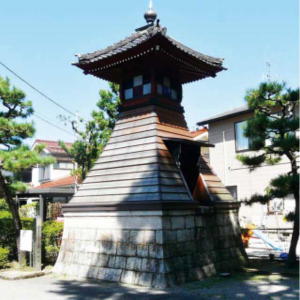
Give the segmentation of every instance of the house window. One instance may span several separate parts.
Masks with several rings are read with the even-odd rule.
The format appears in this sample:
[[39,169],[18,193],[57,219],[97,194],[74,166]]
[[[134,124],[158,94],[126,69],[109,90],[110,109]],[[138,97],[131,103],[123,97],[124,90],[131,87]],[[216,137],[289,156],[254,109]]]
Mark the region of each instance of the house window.
[[59,169],[72,170],[73,168],[73,163],[71,162],[57,161],[59,162],[54,163],[53,166],[54,169]]
[[250,145],[249,138],[244,135],[244,131],[246,127],[247,123],[247,121],[243,121],[235,123],[235,137],[236,151],[244,151],[249,150]]
[[50,167],[49,165],[47,166],[39,166],[39,181],[45,181],[50,180]]

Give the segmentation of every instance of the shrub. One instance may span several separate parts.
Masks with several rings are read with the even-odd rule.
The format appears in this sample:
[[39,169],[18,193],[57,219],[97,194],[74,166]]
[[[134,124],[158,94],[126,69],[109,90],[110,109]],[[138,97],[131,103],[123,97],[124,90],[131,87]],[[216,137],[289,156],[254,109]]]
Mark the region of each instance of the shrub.
[[24,205],[22,205],[19,209],[20,218],[21,217],[22,217],[29,218],[27,217],[33,218],[37,215],[38,203],[36,202]]
[[9,208],[5,200],[4,199],[0,199],[0,211],[4,210],[8,210]]
[[9,261],[8,257],[9,255],[9,249],[5,248],[1,248],[0,246],[0,269],[6,267]]
[[55,221],[46,221],[43,225],[42,234],[42,238],[44,254],[44,258],[45,262],[50,264],[54,264],[57,258],[59,252],[61,241],[63,230],[63,223]]
[[[17,251],[15,243],[15,238],[16,240],[15,233],[13,224],[13,220],[11,215],[10,212],[6,211],[0,211],[0,247],[9,249],[9,259],[15,259],[16,257]],[[30,218],[21,218],[23,229],[32,230],[34,229],[34,219]]]

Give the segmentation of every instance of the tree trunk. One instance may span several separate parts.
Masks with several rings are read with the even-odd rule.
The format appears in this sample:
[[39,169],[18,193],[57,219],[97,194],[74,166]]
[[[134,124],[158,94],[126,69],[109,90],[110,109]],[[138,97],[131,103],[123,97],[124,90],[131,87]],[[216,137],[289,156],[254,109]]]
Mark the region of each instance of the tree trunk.
[[18,206],[12,195],[4,176],[3,177],[2,172],[0,168],[0,188],[9,207],[9,209],[12,215],[13,220],[13,224],[15,232],[16,240],[16,247],[19,260],[21,257],[20,250],[20,230],[22,229],[22,225],[21,220],[19,215]]
[[290,246],[289,250],[288,259],[288,264],[291,265],[291,266],[296,264],[297,262],[296,254],[296,250],[298,242],[299,236],[299,196],[298,199],[295,198],[296,201],[295,214],[293,229],[292,237]]
[[[288,265],[291,266],[296,265],[297,261],[296,250],[298,242],[299,236],[299,186],[296,186],[293,193],[295,201],[295,213],[294,220],[292,237],[288,256]],[[298,169],[296,159],[292,159],[291,161],[291,165],[292,171],[293,176],[297,176],[297,171]]]

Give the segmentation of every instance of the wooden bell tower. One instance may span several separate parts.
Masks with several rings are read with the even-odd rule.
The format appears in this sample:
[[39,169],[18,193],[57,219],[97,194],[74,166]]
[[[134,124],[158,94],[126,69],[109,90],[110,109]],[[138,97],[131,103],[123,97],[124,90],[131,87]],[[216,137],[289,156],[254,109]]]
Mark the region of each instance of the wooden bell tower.
[[[88,74],[119,84],[121,102],[118,119],[110,139],[103,152],[70,202],[63,207],[65,219],[64,239],[58,260],[55,267],[56,272],[66,274],[79,273],[81,277],[88,277],[156,287],[165,287],[171,284],[202,278],[215,272],[217,265],[216,250],[220,245],[211,230],[220,215],[217,211],[219,206],[229,216],[229,212],[235,214],[238,207],[230,194],[200,155],[200,147],[210,145],[199,142],[194,142],[186,124],[182,104],[182,85],[194,81],[214,76],[224,69],[221,59],[205,55],[189,48],[167,35],[167,30],[156,21],[156,14],[151,6],[144,16],[148,24],[137,29],[133,34],[121,41],[101,50],[79,56],[78,62],[74,64]],[[234,242],[228,242],[228,261],[237,262],[240,256],[239,243],[238,222],[235,216],[234,221],[226,223]]]

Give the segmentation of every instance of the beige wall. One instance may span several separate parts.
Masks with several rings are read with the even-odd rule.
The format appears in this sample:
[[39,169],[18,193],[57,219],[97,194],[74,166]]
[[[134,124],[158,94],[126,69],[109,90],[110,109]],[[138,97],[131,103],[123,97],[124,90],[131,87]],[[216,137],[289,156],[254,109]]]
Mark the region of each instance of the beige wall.
[[[209,142],[216,146],[210,149],[210,163],[213,169],[226,186],[237,186],[238,200],[242,200],[256,193],[263,193],[270,180],[280,174],[288,172],[291,169],[287,159],[283,159],[279,164],[272,166],[264,165],[251,172],[248,167],[242,165],[235,157],[239,154],[235,149],[235,140],[234,123],[248,119],[252,114],[245,114],[240,116],[216,122],[210,124],[209,129]],[[287,199],[284,203],[285,207],[285,212],[266,218],[267,207],[260,205],[249,207],[242,206],[240,210],[240,221],[251,222],[260,226],[278,226],[276,225],[291,227],[291,224],[282,221],[283,215],[288,211],[293,210],[293,201]],[[241,152],[244,154],[249,154],[252,152]]]

